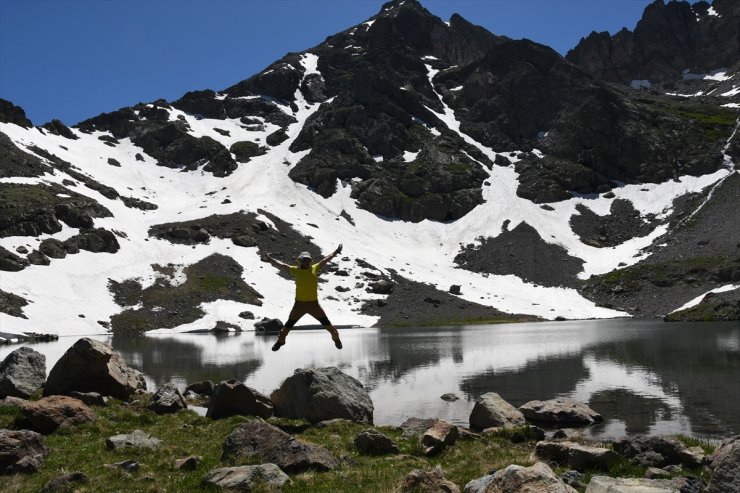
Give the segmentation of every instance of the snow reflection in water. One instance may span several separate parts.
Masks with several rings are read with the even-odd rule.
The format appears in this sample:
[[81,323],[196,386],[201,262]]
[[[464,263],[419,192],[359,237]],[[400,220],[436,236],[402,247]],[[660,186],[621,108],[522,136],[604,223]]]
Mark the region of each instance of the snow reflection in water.
[[[325,330],[296,330],[288,337],[288,344],[275,354],[269,349],[274,339],[250,333],[222,336],[185,334],[128,338],[101,336],[97,338],[113,345],[132,365],[144,371],[150,389],[169,381],[183,389],[187,382],[236,378],[269,395],[297,367],[337,366],[366,385],[375,405],[376,424],[399,424],[410,416],[439,417],[465,426],[476,397],[493,390],[516,406],[533,399],[548,399],[560,396],[572,397],[588,403],[605,417],[604,423],[589,428],[588,433],[599,438],[619,437],[627,433],[659,434],[682,433],[710,439],[740,432],[740,417],[736,412],[740,391],[735,379],[740,372],[740,323],[667,324],[660,321],[630,319],[443,328],[355,329],[341,331],[345,349],[337,352]],[[57,342],[33,345],[47,356],[47,369],[52,366],[76,338],[64,338]],[[454,403],[441,400],[439,396],[450,391],[462,398]],[[14,347],[2,347],[0,357],[4,358]]]

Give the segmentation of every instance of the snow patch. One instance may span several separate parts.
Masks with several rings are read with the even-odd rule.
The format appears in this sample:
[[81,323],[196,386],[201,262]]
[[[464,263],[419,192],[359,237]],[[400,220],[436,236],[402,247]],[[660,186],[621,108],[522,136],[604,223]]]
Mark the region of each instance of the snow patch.
[[717,288],[710,290],[695,298],[670,313],[672,313],[691,308],[699,304],[703,299],[707,295],[711,293],[721,293],[734,290],[740,288],[740,284],[736,285],[727,285]]
[[463,89],[463,86],[461,85],[456,87],[455,87],[449,90],[452,91],[459,91]]
[[722,94],[721,95],[721,96],[728,97],[736,96],[736,95],[740,94],[740,87],[738,86],[734,86],[733,84],[733,88],[729,91]]
[[404,151],[403,157],[403,161],[406,162],[411,162],[415,161],[420,151],[414,152],[408,151]]

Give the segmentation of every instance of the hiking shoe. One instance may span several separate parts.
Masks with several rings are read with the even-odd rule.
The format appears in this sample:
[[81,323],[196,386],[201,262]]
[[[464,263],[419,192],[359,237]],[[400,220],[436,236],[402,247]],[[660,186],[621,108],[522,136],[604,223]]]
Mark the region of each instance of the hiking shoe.
[[285,341],[283,341],[277,340],[272,347],[272,351],[278,351],[284,344],[285,346]]
[[332,339],[334,342],[336,348],[338,349],[342,349],[343,347],[342,343],[338,336],[336,338],[332,337]]

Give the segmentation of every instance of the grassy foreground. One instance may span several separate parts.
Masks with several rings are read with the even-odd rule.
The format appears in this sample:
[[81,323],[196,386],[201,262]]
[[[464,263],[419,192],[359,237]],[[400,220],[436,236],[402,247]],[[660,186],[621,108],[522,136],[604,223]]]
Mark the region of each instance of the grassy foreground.
[[[88,484],[75,483],[73,492],[168,492],[213,491],[218,489],[201,484],[203,478],[211,469],[260,462],[248,459],[235,462],[222,462],[221,457],[222,445],[225,438],[237,425],[252,418],[237,416],[216,421],[198,415],[192,411],[160,416],[146,410],[148,396],[141,396],[140,401],[128,407],[119,401],[112,400],[106,408],[93,408],[99,417],[94,424],[59,429],[46,437],[45,442],[50,452],[41,471],[35,474],[0,477],[2,492],[38,492],[47,481],[65,473],[80,471],[90,479]],[[513,444],[509,438],[510,433],[487,437],[483,440],[460,440],[452,447],[432,458],[424,457],[418,437],[402,439],[400,431],[390,427],[378,427],[400,447],[400,454],[375,457],[359,454],[353,443],[355,435],[369,426],[344,422],[324,428],[309,427],[307,422],[272,418],[269,422],[282,427],[301,440],[326,447],[341,462],[338,468],[328,472],[307,472],[291,476],[292,483],[283,488],[284,492],[391,492],[412,469],[430,469],[440,464],[446,477],[460,486],[461,492],[466,482],[511,464],[530,465],[535,461],[530,457],[535,441]],[[133,449],[110,451],[105,448],[105,438],[116,434],[130,432],[138,428],[165,441],[157,450]],[[197,454],[204,459],[194,471],[175,470],[174,460]],[[644,470],[624,463],[615,467],[609,474],[623,476],[643,476]],[[11,428],[18,413],[16,408],[0,408],[0,428]],[[140,471],[130,473],[110,465],[128,459],[140,461]],[[273,491],[266,488],[252,491]]]

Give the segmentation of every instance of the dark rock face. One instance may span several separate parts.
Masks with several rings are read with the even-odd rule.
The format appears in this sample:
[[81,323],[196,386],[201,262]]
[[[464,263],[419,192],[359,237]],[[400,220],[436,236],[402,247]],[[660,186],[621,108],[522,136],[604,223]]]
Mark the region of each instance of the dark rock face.
[[714,0],[711,5],[717,16],[709,15],[707,2],[698,2],[693,5],[687,2],[667,2],[656,0],[646,8],[634,31],[624,29],[612,36],[605,32],[593,32],[567,54],[566,58],[601,79],[627,84],[634,80],[648,80],[653,83],[667,84],[681,79],[683,70],[689,69],[691,73],[702,74],[735,64],[740,50],[740,7],[733,0]]
[[271,399],[256,390],[249,387],[237,380],[232,380],[221,382],[216,388],[208,408],[206,416],[215,419],[219,419],[234,415],[257,416],[267,419],[273,416],[273,407]]
[[[169,328],[196,321],[206,313],[198,307],[201,303],[225,299],[256,305],[260,305],[262,296],[242,279],[243,267],[231,257],[218,254],[213,254],[194,264],[184,268],[183,272],[187,281],[173,286],[174,282],[165,278],[142,290],[141,285],[134,281],[126,281],[122,283],[111,282],[108,287],[114,294],[114,299],[125,307],[142,303],[140,308],[127,308],[110,318],[113,331],[119,334],[135,334],[158,328]],[[175,272],[174,266],[154,266],[160,273],[171,279]]]
[[61,426],[71,426],[94,422],[97,418],[95,413],[81,401],[70,397],[58,395],[53,395],[34,401],[27,401],[20,406],[20,410],[23,417],[22,422],[35,431],[44,434],[50,434]]
[[[736,246],[740,243],[740,217],[736,211],[740,198],[740,174],[733,173],[715,187],[710,197],[705,204],[703,198],[697,198],[684,206],[677,205],[667,234],[657,238],[648,250],[652,254],[639,263],[582,281],[578,291],[599,305],[616,308],[640,316],[663,316],[712,289],[740,281],[740,257]],[[724,304],[723,298],[719,296],[717,313],[710,303],[712,296],[704,306],[689,313],[689,317],[701,318],[724,314],[730,315],[734,310],[733,293],[726,293],[728,306],[719,306]]]
[[290,473],[297,473],[310,469],[322,471],[330,470],[337,466],[337,462],[325,448],[299,441],[281,430],[262,421],[254,421],[239,425],[224,441],[222,459],[226,460],[234,458],[256,456],[263,462],[276,464],[281,469]]
[[137,390],[147,388],[141,373],[134,369],[130,368],[119,354],[114,352],[109,345],[87,338],[82,338],[70,347],[51,370],[44,388],[44,395],[66,394],[71,391],[94,392],[124,400]]
[[[45,172],[50,171],[50,167],[42,162],[39,158],[23,151],[14,144],[9,137],[0,132],[0,178],[15,177],[34,177],[43,175]],[[2,104],[2,100],[0,100],[0,107]]]
[[5,271],[15,272],[19,271],[23,269],[29,264],[29,260],[23,258],[11,252],[0,246],[0,270]]
[[43,386],[46,376],[45,356],[28,347],[22,347],[10,353],[0,365],[0,398],[11,396],[27,399]]
[[246,141],[233,143],[229,151],[235,155],[237,162],[244,163],[248,162],[253,157],[265,154],[267,150],[254,142]]
[[[0,221],[0,237],[19,236],[38,236],[44,233],[52,234],[61,231],[62,227],[60,221],[64,222],[71,227],[92,227],[93,223],[92,217],[110,217],[111,213],[107,209],[91,199],[58,185],[47,186],[43,185],[23,185],[6,183],[0,185],[0,207],[3,211]],[[70,197],[64,198],[58,197],[59,193]]]
[[372,423],[374,407],[369,395],[360,382],[334,367],[310,369],[296,369],[294,374],[286,379],[279,388],[270,395],[277,417],[302,418],[312,422],[317,422],[337,418],[343,418],[358,422]]
[[[28,301],[24,298],[11,293],[0,290],[0,312],[13,316],[21,318],[27,318],[23,313],[23,307],[27,305]],[[0,250],[0,270],[7,270],[3,268],[3,262],[2,253]]]
[[0,98],[0,122],[7,123],[12,123],[23,127],[28,128],[33,126],[32,122],[26,117],[24,110],[20,107],[16,106],[10,101]]
[[44,125],[41,127],[47,130],[54,135],[58,135],[71,140],[77,140],[79,137],[72,132],[64,123],[57,119],[54,119]]
[[14,430],[0,429],[0,474],[30,473],[37,472],[42,466],[49,451],[44,443],[44,438],[41,434],[28,430]]
[[630,239],[645,236],[651,232],[658,223],[646,224],[629,200],[617,199],[612,202],[609,215],[603,216],[598,215],[586,207],[580,204],[575,208],[580,213],[571,217],[570,224],[573,231],[580,237],[582,242],[592,246],[601,247],[609,247],[619,245]]
[[173,384],[167,383],[158,389],[152,397],[149,407],[149,409],[158,414],[164,414],[175,413],[183,409],[187,409],[187,404],[177,388]]
[[463,268],[473,271],[501,275],[514,274],[525,281],[547,286],[564,286],[571,287],[577,285],[577,275],[582,269],[583,261],[569,255],[563,247],[545,242],[535,229],[523,221],[511,231],[505,230],[494,238],[482,238],[480,246],[469,245],[463,248],[454,261]]
[[281,331],[284,325],[281,320],[275,318],[269,319],[270,318],[265,318],[254,324],[255,331],[260,332],[265,332],[276,333]]

